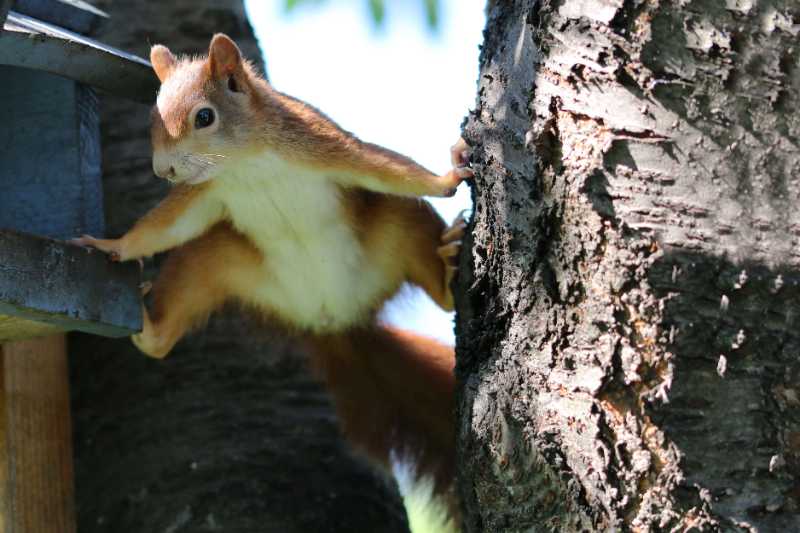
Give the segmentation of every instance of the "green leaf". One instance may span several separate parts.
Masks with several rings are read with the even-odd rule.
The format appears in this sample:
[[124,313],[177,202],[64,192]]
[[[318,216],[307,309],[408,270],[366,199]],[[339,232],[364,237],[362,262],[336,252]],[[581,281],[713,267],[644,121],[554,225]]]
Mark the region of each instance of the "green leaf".
[[377,25],[381,25],[384,21],[385,17],[385,5],[384,0],[369,0],[369,8],[374,21]]
[[[430,29],[434,30],[438,29],[440,16],[440,0],[422,0],[424,6],[426,22]],[[384,25],[386,17],[386,0],[367,0],[368,8],[374,23],[378,26]],[[284,7],[286,12],[289,12],[301,5],[308,4],[321,4],[325,0],[284,0]],[[395,0],[398,1],[408,1],[406,0]]]
[[285,4],[284,4],[286,12],[290,12],[298,6],[302,4],[306,4],[313,3],[320,4],[324,0],[285,0]]
[[439,0],[424,0],[425,6],[426,16],[429,27],[433,29],[437,28],[439,23]]

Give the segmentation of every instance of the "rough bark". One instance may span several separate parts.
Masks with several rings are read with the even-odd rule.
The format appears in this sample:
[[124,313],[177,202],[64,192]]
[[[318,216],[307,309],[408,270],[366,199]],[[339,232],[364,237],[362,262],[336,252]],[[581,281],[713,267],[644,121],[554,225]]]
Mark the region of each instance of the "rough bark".
[[800,111],[800,8],[795,1],[520,0],[491,3],[482,51],[478,101],[464,128],[476,168],[474,232],[461,264],[457,356],[460,489],[469,531],[705,530],[800,531],[800,324],[797,305],[800,294]]
[[[82,533],[105,532],[126,533],[226,531],[234,532],[407,532],[405,513],[394,486],[376,473],[363,459],[354,456],[343,442],[327,394],[306,369],[306,355],[289,342],[232,308],[213,318],[207,329],[182,341],[165,361],[151,360],[138,353],[129,341],[73,335],[70,344],[75,434],[78,529]],[[258,59],[260,54],[240,1],[188,0],[170,1],[96,1],[112,18],[96,37],[101,41],[147,57],[151,43],[165,43],[179,53],[205,50],[213,32],[225,32],[236,40],[249,58]],[[108,97],[102,99],[103,170],[108,235],[120,236],[167,192],[167,185],[153,176],[150,162],[149,109],[145,106]]]

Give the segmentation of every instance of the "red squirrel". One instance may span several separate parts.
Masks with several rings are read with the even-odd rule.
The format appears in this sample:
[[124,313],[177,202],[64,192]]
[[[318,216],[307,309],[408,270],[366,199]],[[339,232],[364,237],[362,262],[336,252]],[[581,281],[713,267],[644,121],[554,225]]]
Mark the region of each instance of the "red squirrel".
[[86,235],[72,242],[101,249],[119,261],[134,260],[172,250],[152,287],[152,309],[143,308],[143,330],[131,338],[138,348],[151,357],[164,358],[183,335],[228,301],[237,301],[308,339],[314,365],[332,393],[345,434],[384,466],[413,463],[415,479],[429,478],[433,494],[444,496],[452,518],[458,514],[451,494],[454,456],[454,358],[452,348],[377,324],[376,314],[405,281],[422,287],[445,311],[454,308],[449,285],[465,224],[460,219],[450,229],[421,195],[451,196],[460,182],[473,174],[466,164],[466,145],[461,139],[451,151],[454,168],[440,177],[394,151],[359,140],[312,106],[277,91],[244,59],[234,41],[219,33],[211,41],[207,57],[177,58],[163,45],[152,46],[150,59],[161,86],[152,114],[153,172],[175,184],[168,196],[119,239],[97,239]]

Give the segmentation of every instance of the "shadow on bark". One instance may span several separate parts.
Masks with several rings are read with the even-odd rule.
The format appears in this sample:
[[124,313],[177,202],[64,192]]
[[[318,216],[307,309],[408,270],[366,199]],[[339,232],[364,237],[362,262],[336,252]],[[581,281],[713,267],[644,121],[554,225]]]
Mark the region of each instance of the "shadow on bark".
[[[800,389],[800,335],[797,303],[800,299],[800,271],[773,269],[752,262],[734,263],[725,259],[690,253],[668,253],[650,270],[649,281],[658,297],[667,298],[662,329],[673,337],[668,349],[674,354],[674,382],[669,393],[669,403],[650,410],[649,414],[681,451],[685,488],[703,487],[699,495],[710,502],[715,513],[745,522],[755,522],[762,531],[790,531],[800,529]],[[697,495],[697,490],[689,490],[683,496]]]
[[78,526],[82,533],[111,531],[125,533],[226,531],[230,532],[406,532],[405,512],[393,486],[352,453],[342,441],[327,394],[307,372],[305,357],[295,346],[246,319],[241,314],[228,312],[214,319],[207,330],[180,343],[165,361],[155,361],[140,355],[128,340],[110,340],[81,335],[71,336]]

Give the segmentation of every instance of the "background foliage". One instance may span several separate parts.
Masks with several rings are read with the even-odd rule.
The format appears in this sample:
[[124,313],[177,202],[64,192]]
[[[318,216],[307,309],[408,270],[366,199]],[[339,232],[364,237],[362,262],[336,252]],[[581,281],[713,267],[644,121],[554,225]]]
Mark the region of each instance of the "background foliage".
[[[439,0],[422,0],[425,12],[425,16],[428,26],[432,29],[438,29],[440,8]],[[386,16],[386,0],[366,0],[367,7],[374,22],[377,26],[381,26],[385,20]],[[285,4],[288,12],[300,5],[307,4],[318,4],[327,0],[286,0]],[[396,0],[399,2],[404,0]]]

